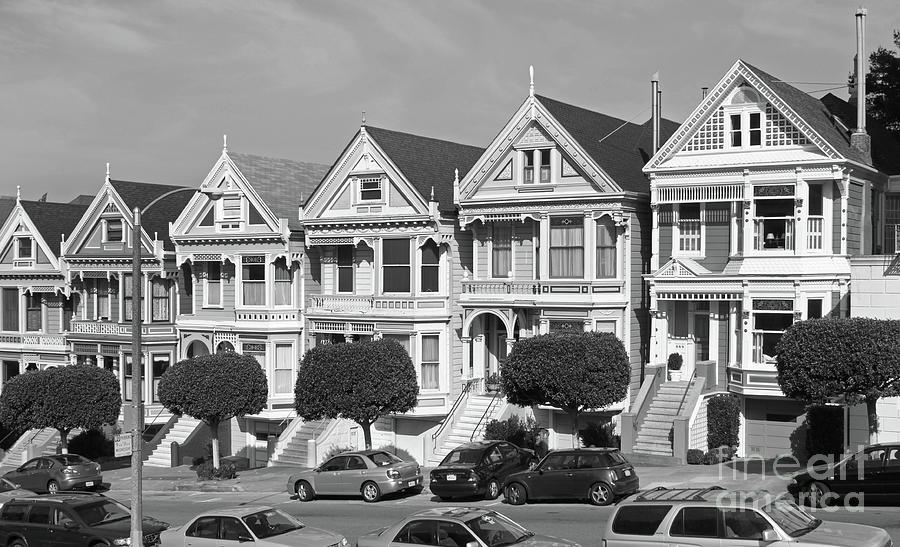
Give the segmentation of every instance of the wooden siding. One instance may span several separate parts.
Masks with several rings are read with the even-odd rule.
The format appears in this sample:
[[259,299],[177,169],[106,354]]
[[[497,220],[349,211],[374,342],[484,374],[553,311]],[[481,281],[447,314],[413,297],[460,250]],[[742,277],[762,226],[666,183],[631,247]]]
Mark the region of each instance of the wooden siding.
[[658,231],[659,235],[659,265],[662,266],[671,258],[672,254],[673,224],[661,224]]
[[373,276],[374,272],[374,250],[365,245],[358,245],[355,249],[354,261],[356,266],[354,290],[355,294],[366,295],[370,295],[374,294]]
[[841,250],[841,208],[840,189],[837,183],[832,182],[832,194],[834,197],[832,200],[832,250],[834,254],[839,254]]
[[847,210],[847,252],[850,256],[863,254],[862,242],[863,224],[866,219],[863,218],[863,187],[862,185],[851,182]]
[[472,234],[471,230],[461,231],[454,221],[452,224],[442,226],[442,231],[455,234],[449,245],[449,253],[447,261],[450,285],[449,298],[450,309],[449,350],[449,361],[446,365],[451,368],[449,372],[450,382],[450,401],[455,400],[461,390],[463,355],[463,345],[460,337],[469,335],[462,332],[462,308],[459,301],[459,296],[462,292],[462,282],[463,273],[471,264]]
[[514,263],[513,268],[515,279],[520,280],[530,280],[534,278],[534,248],[533,244],[534,226],[534,222],[530,221],[513,223],[514,232],[513,239],[513,255]]
[[631,256],[623,259],[631,261],[630,296],[631,301],[630,326],[631,331],[630,340],[623,340],[628,350],[631,364],[630,386],[632,402],[637,395],[643,378],[644,365],[649,358],[650,323],[649,310],[649,291],[641,274],[649,273],[651,253],[651,242],[649,237],[645,237],[644,228],[651,226],[650,214],[643,212],[633,212],[631,216],[629,235],[629,240],[631,244]]
[[730,243],[730,225],[707,225],[705,228],[706,232],[705,249],[705,258],[699,261],[704,267],[714,271],[721,271],[724,267],[728,260]]

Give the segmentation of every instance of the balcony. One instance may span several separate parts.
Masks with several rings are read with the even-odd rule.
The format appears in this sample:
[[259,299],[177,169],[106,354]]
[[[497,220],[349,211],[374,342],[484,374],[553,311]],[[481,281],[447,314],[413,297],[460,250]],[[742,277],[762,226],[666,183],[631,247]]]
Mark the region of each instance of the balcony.
[[820,216],[810,216],[807,220],[807,249],[811,251],[820,251],[824,249],[824,217]]
[[397,316],[414,316],[444,314],[448,313],[447,297],[432,296],[404,297],[380,297],[356,295],[318,295],[309,298],[306,313],[311,314],[366,315]]
[[50,335],[33,333],[35,334],[14,334],[0,335],[0,348],[9,350],[20,351],[58,351],[67,349],[68,345],[64,335]]
[[[72,321],[69,337],[81,339],[119,337],[130,338],[132,331],[132,327],[131,323],[116,323],[108,321]],[[142,326],[142,334],[145,336],[163,336],[170,335],[174,336],[175,330],[174,325],[170,323],[162,323],[158,324],[150,323],[144,323]]]
[[235,312],[235,321],[242,321],[278,322],[296,322],[302,319],[301,313],[297,310],[273,311],[269,310],[255,311],[241,310]]
[[573,302],[589,305],[595,301],[609,301],[610,295],[619,300],[623,298],[623,281],[613,279],[605,280],[501,280],[463,280],[462,285],[461,303],[504,303],[522,305],[537,305]]

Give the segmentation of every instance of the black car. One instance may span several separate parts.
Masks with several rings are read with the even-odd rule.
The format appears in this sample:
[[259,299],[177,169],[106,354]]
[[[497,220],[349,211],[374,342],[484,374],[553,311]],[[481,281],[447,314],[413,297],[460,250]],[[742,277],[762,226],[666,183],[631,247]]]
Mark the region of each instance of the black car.
[[594,505],[608,505],[617,498],[636,492],[639,487],[639,479],[633,467],[616,449],[602,448],[582,448],[580,449],[556,450],[547,454],[534,469],[517,473],[509,476],[504,485],[504,492],[507,502],[513,505],[521,505],[530,500],[549,499],[586,499]]
[[847,456],[834,463],[812,464],[805,470],[794,475],[787,489],[802,503],[806,503],[819,508],[834,502],[856,496],[855,503],[862,503],[863,498],[868,505],[879,500],[894,502],[900,498],[900,443],[871,445],[856,453]]
[[433,493],[443,500],[461,497],[483,496],[487,499],[496,499],[501,491],[501,486],[508,475],[527,469],[537,461],[533,451],[520,448],[506,441],[478,441],[464,444],[452,450],[430,474],[430,488]]
[[[42,546],[69,547],[87,547],[99,545],[129,545],[131,515],[128,508],[114,500],[100,494],[82,493],[67,493],[25,498],[17,498],[5,503],[0,511],[0,545],[11,547]],[[160,532],[168,528],[168,524],[146,517],[143,521],[144,547],[158,546]]]

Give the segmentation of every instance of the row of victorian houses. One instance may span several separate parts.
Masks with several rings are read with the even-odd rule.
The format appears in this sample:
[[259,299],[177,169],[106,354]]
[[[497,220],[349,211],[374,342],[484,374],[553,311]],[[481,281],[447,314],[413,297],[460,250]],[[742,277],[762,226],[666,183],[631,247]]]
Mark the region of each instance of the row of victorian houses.
[[[742,452],[770,456],[790,449],[790,433],[802,422],[803,406],[782,396],[775,379],[774,348],[784,329],[799,319],[850,314],[852,257],[894,252],[900,205],[898,144],[874,127],[870,138],[857,123],[856,107],[830,94],[819,100],[740,60],[735,63],[681,125],[661,118],[655,82],[653,118],[642,126],[533,93],[535,85],[491,142],[470,146],[362,124],[330,166],[223,151],[206,176],[190,188],[106,179],[95,196],[67,204],[7,199],[0,237],[0,357],[3,381],[30,369],[86,362],[117,373],[126,405],[132,396],[131,318],[143,313],[143,390],[152,464],[181,463],[170,442],[198,446],[202,429],[195,420],[171,415],[156,401],[157,382],[165,370],[183,358],[231,350],[256,357],[269,379],[269,402],[261,414],[233,420],[223,428],[224,452],[247,458],[251,465],[315,462],[329,445],[354,446],[360,433],[344,420],[302,421],[293,412],[293,389],[302,353],[317,345],[394,338],[407,349],[416,367],[420,387],[418,407],[406,414],[388,417],[376,424],[374,444],[402,447],[422,462],[435,462],[453,444],[476,437],[486,420],[517,411],[484,389],[484,378],[496,372],[517,339],[548,333],[599,331],[615,333],[627,345],[632,371],[628,399],[587,415],[584,423],[617,417],[626,451],[678,456],[685,443],[668,440],[677,420],[690,446],[703,444],[705,397],[727,391],[743,397]],[[551,407],[529,410],[551,433],[551,447],[570,444],[568,417]],[[662,366],[671,352],[683,355],[682,381],[668,382]],[[132,245],[141,246],[143,277],[131,278]],[[142,231],[134,233],[131,210],[142,209]],[[132,299],[133,283],[142,283],[144,300]]]

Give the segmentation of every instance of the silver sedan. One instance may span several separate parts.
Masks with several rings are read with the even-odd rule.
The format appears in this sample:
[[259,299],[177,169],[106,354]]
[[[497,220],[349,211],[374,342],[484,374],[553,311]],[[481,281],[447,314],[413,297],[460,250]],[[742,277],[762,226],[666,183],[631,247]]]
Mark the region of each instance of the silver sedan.
[[345,452],[333,457],[318,467],[293,474],[289,477],[286,487],[288,493],[295,496],[301,501],[309,501],[320,495],[361,495],[366,502],[376,502],[385,494],[407,491],[421,492],[423,488],[423,479],[419,465],[415,462],[406,462],[392,454],[382,450],[365,450],[359,451]]

